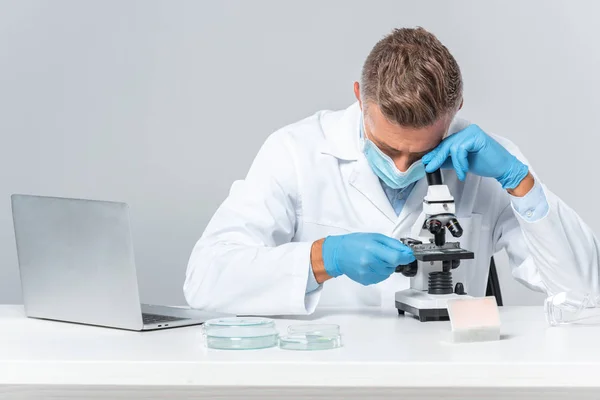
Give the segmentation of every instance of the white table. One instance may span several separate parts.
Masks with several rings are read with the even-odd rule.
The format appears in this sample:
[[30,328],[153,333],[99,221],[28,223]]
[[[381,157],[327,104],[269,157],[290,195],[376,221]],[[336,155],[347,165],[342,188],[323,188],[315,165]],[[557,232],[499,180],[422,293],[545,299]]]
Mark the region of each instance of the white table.
[[366,309],[357,311],[332,309],[319,311],[312,317],[276,320],[282,331],[291,323],[301,320],[311,320],[340,324],[344,338],[344,348],[314,352],[287,351],[276,348],[253,351],[219,351],[204,348],[200,326],[141,333],[24,318],[22,306],[0,306],[0,397],[21,398],[109,398],[113,399],[158,398],[254,398],[259,399],[322,398],[369,399],[389,397],[400,399],[481,399],[485,398],[538,399],[600,399],[600,327],[546,327],[541,307],[501,307],[502,340],[488,343],[452,344],[446,341],[449,330],[449,322],[422,323],[407,317],[398,317],[395,310]]

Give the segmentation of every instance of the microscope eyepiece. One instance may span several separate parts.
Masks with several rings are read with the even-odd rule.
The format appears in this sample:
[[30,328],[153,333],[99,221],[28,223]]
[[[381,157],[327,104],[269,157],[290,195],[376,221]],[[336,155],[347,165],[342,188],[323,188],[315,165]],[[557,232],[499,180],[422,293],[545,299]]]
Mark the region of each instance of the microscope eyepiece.
[[451,233],[453,237],[461,237],[463,233],[463,230],[461,226],[456,218],[452,218],[450,219],[449,219],[446,225],[447,229]]
[[441,172],[439,169],[431,173],[426,173],[427,180],[429,186],[440,185],[444,184],[443,183]]

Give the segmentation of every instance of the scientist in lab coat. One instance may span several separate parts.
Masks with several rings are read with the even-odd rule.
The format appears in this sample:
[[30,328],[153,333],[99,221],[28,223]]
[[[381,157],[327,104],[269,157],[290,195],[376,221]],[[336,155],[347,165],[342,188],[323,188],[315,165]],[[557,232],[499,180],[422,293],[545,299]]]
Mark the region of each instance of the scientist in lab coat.
[[368,306],[394,307],[394,292],[409,288],[409,278],[394,272],[396,266],[415,260],[411,250],[396,239],[410,236],[413,226],[424,222],[418,219],[427,189],[425,174],[441,167],[444,180],[456,200],[456,214],[464,230],[460,246],[475,252],[475,259],[464,261],[453,273],[454,281],[463,282],[469,295],[484,296],[491,256],[503,248],[507,251],[513,277],[531,289],[551,294],[570,289],[599,292],[599,243],[583,220],[542,183],[518,148],[511,142],[455,115],[462,105],[462,76],[454,58],[435,36],[423,29],[397,29],[376,44],[364,63],[360,82],[353,83],[357,102],[343,111],[322,111],[274,132],[263,145],[244,180],[236,181],[194,248],[189,261],[184,289],[187,302],[194,308],[241,314],[268,315],[310,314],[319,306],[361,307]]

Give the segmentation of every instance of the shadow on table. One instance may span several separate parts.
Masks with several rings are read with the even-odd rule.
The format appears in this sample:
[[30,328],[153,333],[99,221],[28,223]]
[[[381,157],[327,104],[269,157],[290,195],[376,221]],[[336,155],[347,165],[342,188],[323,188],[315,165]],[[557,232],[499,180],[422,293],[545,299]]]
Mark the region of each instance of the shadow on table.
[[318,309],[311,315],[298,315],[276,316],[270,317],[274,319],[288,319],[303,321],[311,321],[320,319],[325,317],[338,316],[365,316],[371,318],[382,318],[387,319],[398,316],[396,310],[391,311],[389,310],[383,310],[377,306],[372,308],[350,309],[337,309],[333,308],[329,309],[328,308]]

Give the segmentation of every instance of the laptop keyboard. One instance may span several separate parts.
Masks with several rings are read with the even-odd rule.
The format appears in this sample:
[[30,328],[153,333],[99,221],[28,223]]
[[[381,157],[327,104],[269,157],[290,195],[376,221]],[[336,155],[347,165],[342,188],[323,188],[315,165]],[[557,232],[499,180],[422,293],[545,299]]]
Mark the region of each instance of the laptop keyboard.
[[187,320],[188,318],[177,317],[171,316],[154,314],[146,313],[142,313],[143,320],[143,324],[146,325],[160,323],[175,321]]

